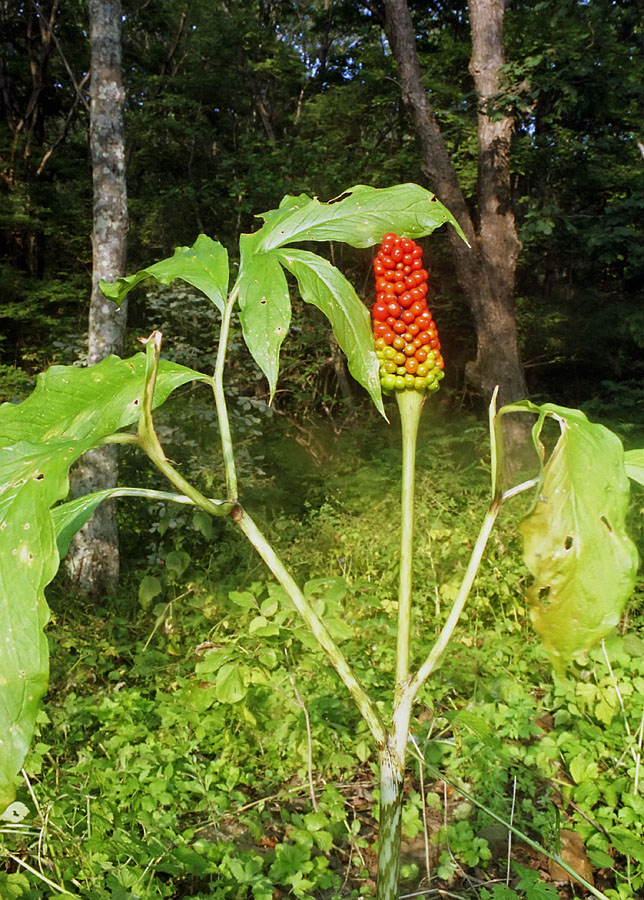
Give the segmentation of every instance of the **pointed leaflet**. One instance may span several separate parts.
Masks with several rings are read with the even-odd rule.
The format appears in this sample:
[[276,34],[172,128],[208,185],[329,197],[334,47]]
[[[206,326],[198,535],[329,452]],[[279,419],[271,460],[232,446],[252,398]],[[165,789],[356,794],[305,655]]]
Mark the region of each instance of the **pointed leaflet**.
[[352,286],[337,268],[324,259],[307,251],[290,249],[277,253],[281,262],[297,279],[300,292],[303,299],[319,308],[329,320],[339,345],[347,357],[349,370],[353,376],[369,393],[378,410],[384,416],[378,371],[378,360],[374,352],[369,312],[360,300]]
[[[43,590],[55,574],[59,562],[50,507],[68,493],[68,469],[80,455],[120,428],[132,424],[138,418],[144,383],[145,357],[141,353],[128,361],[110,357],[92,368],[54,367],[39,377],[35,392],[21,404],[0,405],[0,810],[11,802],[14,794],[14,777],[21,767],[32,736],[39,701],[46,688],[48,669],[47,645],[43,630],[49,616]],[[160,367],[155,402],[158,406],[178,385],[206,377],[186,368],[165,362]]]
[[534,509],[521,525],[525,560],[535,580],[528,592],[531,618],[557,671],[562,674],[575,653],[588,649],[617,625],[622,610],[633,589],[638,562],[636,550],[624,529],[630,487],[624,469],[624,452],[618,437],[601,425],[590,423],[580,411],[548,404],[539,407],[526,401],[504,407],[503,412],[526,410],[540,415],[533,434],[540,449],[540,436],[545,416],[552,418],[560,425],[560,437],[544,467],[543,479]]
[[242,235],[240,239],[241,262],[237,286],[239,290],[240,319],[245,342],[253,358],[268,379],[271,401],[276,388],[279,365],[279,349],[289,330],[291,314],[291,307],[286,278],[276,255],[256,252],[257,235]]
[[[242,235],[240,273],[235,287],[239,290],[242,325],[246,342],[253,357],[268,377],[272,394],[276,386],[279,364],[279,349],[290,323],[290,305],[286,285],[275,263],[275,251],[290,242],[329,240],[346,242],[356,247],[367,247],[378,242],[390,230],[413,238],[428,234],[448,221],[463,235],[452,215],[426,190],[415,184],[405,184],[382,189],[359,185],[344,193],[339,200],[324,204],[305,195],[284,197],[279,208],[263,214],[264,225],[256,234]],[[296,259],[295,252],[279,256],[285,266],[290,255],[299,271],[300,287],[306,284],[308,302],[315,303],[330,319],[339,344],[351,354],[349,367],[356,378],[371,394],[379,410],[383,411],[379,381],[374,375],[372,334],[360,324],[354,303],[348,301],[345,283],[340,288],[340,277],[322,278],[323,264],[311,265],[312,256]],[[337,302],[340,297],[347,302]]]
[[464,239],[461,229],[451,213],[428,191],[416,184],[403,184],[381,189],[360,185],[348,189],[339,200],[323,204],[305,195],[284,198],[279,208],[263,215],[266,224],[254,235],[258,238],[257,250],[266,252],[293,242],[326,240],[345,242],[355,247],[364,248],[380,242],[386,233],[392,231],[402,236],[417,238],[429,234],[445,223],[451,223]]
[[180,247],[175,250],[174,255],[134,274],[117,280],[113,283],[101,283],[101,289],[106,296],[120,304],[127,293],[136,285],[147,278],[153,278],[162,284],[168,285],[178,278],[185,281],[203,292],[222,314],[227,293],[229,277],[227,252],[221,244],[202,234],[197,239],[192,247]]
[[[193,505],[193,501],[184,495],[175,493],[142,488],[120,487],[115,487],[89,494],[56,506],[52,511],[53,523],[58,551],[61,560],[66,555],[72,538],[83,526],[102,502],[108,499],[120,497],[129,497],[160,501],[167,501],[182,504]],[[230,508],[230,503],[212,500],[211,503],[220,504],[223,510]],[[210,517],[206,516],[207,521],[210,522]]]

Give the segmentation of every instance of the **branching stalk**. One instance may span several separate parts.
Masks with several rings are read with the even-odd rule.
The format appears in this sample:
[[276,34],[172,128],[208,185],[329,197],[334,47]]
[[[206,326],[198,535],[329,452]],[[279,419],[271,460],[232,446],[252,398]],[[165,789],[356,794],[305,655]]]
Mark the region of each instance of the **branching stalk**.
[[530,479],[497,496],[490,503],[480,530],[458,593],[448,617],[432,649],[414,677],[407,684],[400,699],[400,705],[412,704],[418,692],[426,680],[436,667],[448,645],[468,598],[488,541],[503,502],[534,487],[538,480]]
[[167,458],[155,432],[152,417],[152,409],[161,345],[161,333],[155,330],[146,342],[146,380],[141,411],[138,424],[138,440],[141,447],[153,463],[165,476],[172,485],[199,507],[210,514],[217,517],[229,514],[234,505],[232,502],[211,501],[186,480],[172,465]]
[[421,666],[416,674],[406,686],[400,698],[400,705],[412,704],[418,692],[426,680],[436,667],[442,656],[451,638],[467,600],[483,556],[486,545],[499,513],[501,504],[501,497],[492,501],[489,506],[474,547],[462,582],[447,619],[428,656]]
[[370,730],[379,748],[384,748],[387,738],[387,733],[381,717],[372,701],[354,674],[344,655],[268,541],[245,510],[237,505],[232,512],[231,516],[264,561],[271,572],[287,593],[301,616],[320,645],[327,654],[332,664],[351,695]]

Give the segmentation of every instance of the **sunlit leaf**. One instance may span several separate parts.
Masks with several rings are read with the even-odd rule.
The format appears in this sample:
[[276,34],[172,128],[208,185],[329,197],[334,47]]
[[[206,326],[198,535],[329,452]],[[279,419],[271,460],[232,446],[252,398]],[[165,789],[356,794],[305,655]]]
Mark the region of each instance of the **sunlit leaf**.
[[644,449],[636,449],[625,452],[625,469],[627,476],[631,479],[644,486]]
[[381,189],[360,185],[350,188],[337,200],[325,204],[303,194],[298,197],[285,197],[279,209],[264,214],[265,223],[258,233],[258,250],[266,252],[293,242],[308,241],[340,241],[359,248],[365,248],[381,241],[384,235],[389,232],[416,239],[429,234],[442,225],[449,223],[463,236],[460,228],[451,213],[427,190],[416,184],[401,184]]
[[280,347],[289,330],[291,315],[291,306],[286,278],[276,254],[257,253],[255,236],[242,235],[240,240],[241,260],[238,282],[239,290],[240,319],[245,342],[253,358],[268,379],[271,401],[276,388],[279,366],[279,353]]
[[582,412],[549,404],[539,407],[526,402],[505,407],[506,411],[521,409],[539,414],[535,436],[538,444],[545,416],[554,419],[560,426],[560,436],[544,467],[542,482],[534,509],[522,524],[525,560],[535,580],[528,591],[531,618],[557,671],[562,674],[575,654],[588,649],[617,625],[622,611],[633,589],[638,563],[636,550],[626,531],[625,520],[629,496],[629,485],[624,468],[624,452],[618,437],[603,426],[589,422]]
[[[2,404],[0,415],[0,810],[10,803],[14,795],[14,777],[21,767],[33,733],[39,701],[46,688],[48,673],[47,643],[43,631],[49,615],[43,591],[57,571],[59,560],[51,508],[68,493],[68,469],[83,453],[99,444],[106,436],[138,420],[144,386],[145,356],[140,354],[126,361],[112,356],[92,368],[54,367],[39,377],[35,392],[21,404]],[[177,386],[206,376],[164,361],[160,366],[154,405],[159,405]]]
[[164,285],[169,285],[176,279],[181,279],[204,293],[222,314],[228,289],[229,276],[227,250],[220,244],[202,233],[191,247],[177,247],[173,256],[152,265],[130,276],[119,278],[113,283],[101,282],[101,289],[106,296],[119,304],[131,289],[145,279],[152,278]]
[[218,669],[216,680],[216,696],[219,702],[230,704],[239,702],[246,694],[246,688],[239,673],[239,667],[234,663],[226,663]]

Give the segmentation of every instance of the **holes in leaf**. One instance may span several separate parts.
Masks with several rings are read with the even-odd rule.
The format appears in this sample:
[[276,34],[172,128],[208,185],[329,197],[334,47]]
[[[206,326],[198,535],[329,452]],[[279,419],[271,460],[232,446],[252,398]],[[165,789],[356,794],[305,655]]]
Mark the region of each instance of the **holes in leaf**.
[[538,599],[542,606],[547,607],[550,602],[550,594],[551,588],[549,585],[543,587],[539,589],[538,595]]
[[612,535],[613,530],[608,520],[605,516],[601,515],[600,520],[605,526]]
[[266,305],[267,301],[266,298],[262,298],[260,301],[260,305]]
[[140,402],[139,398],[137,398],[133,401],[133,405],[135,406],[138,406]]
[[571,550],[573,546],[574,542],[572,535],[567,535],[564,541],[564,549],[567,551]]
[[41,472],[39,472],[33,476],[34,480],[39,481],[41,481],[45,479],[45,474]]

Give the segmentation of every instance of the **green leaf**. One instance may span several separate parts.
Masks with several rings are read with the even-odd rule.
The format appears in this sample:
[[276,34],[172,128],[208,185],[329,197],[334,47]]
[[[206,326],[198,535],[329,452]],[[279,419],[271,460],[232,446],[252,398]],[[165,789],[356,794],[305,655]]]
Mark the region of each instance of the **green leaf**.
[[132,275],[118,279],[113,283],[101,282],[101,289],[108,298],[120,305],[126,295],[135,285],[148,278],[153,278],[161,284],[168,285],[178,278],[185,281],[204,293],[222,314],[228,289],[229,276],[227,251],[221,244],[202,234],[197,239],[192,247],[180,247],[175,250],[174,255]]
[[256,252],[257,243],[256,235],[242,235],[240,239],[241,262],[238,281],[240,318],[244,339],[251,355],[268,380],[271,402],[276,389],[279,366],[279,353],[280,347],[289,330],[291,315],[291,306],[286,278],[276,255]]
[[[145,354],[140,353],[128,359],[111,356],[92,367],[54,366],[38,376],[36,390],[21,404],[0,404],[0,445],[4,447],[11,443],[23,440],[45,444],[59,440],[63,443],[88,438],[98,444],[103,438],[137,421],[142,401],[146,362]],[[154,399],[155,408],[162,404],[175,389],[184,384],[197,380],[210,381],[210,377],[183,366],[161,359]]]
[[512,864],[519,877],[517,884],[518,889],[526,892],[526,900],[558,900],[559,894],[553,887],[542,882],[541,881],[538,873],[533,870],[524,867],[517,863]]
[[288,249],[277,254],[283,265],[296,277],[302,299],[320,309],[330,322],[338,344],[347,357],[349,370],[354,378],[366,389],[380,413],[385,417],[379,378],[379,364],[375,352],[369,312],[357,295],[353,287],[339,270],[326,260],[308,251]]
[[624,826],[616,825],[610,829],[610,839],[613,846],[622,854],[633,857],[639,864],[644,864],[644,842],[636,835]]
[[155,598],[162,592],[163,588],[161,581],[156,576],[146,575],[141,581],[139,587],[138,596],[139,602],[144,609],[147,609]]
[[361,185],[350,188],[339,199],[324,204],[305,195],[284,197],[279,208],[263,215],[266,224],[256,234],[258,241],[258,250],[266,252],[293,242],[326,240],[344,242],[359,248],[365,248],[381,241],[385,234],[392,231],[402,236],[416,238],[429,234],[445,223],[451,223],[465,240],[464,235],[451,213],[428,191],[416,184],[402,184],[382,189]]
[[192,523],[194,527],[198,529],[207,540],[212,540],[215,534],[215,530],[213,524],[212,517],[210,516],[202,510],[197,510],[193,516]]
[[62,560],[66,555],[72,538],[89,519],[103,500],[108,499],[119,490],[115,488],[97,492],[74,499],[58,506],[52,510],[52,514],[59,556]]
[[228,597],[234,604],[245,612],[256,609],[257,604],[253,594],[247,591],[242,592],[234,591],[230,591]]
[[[110,498],[123,497],[146,498],[150,500],[160,500],[186,504],[193,503],[185,495],[142,488],[115,487],[92,493],[58,505],[52,511],[54,525],[58,550],[61,559],[65,557],[72,537],[89,519],[101,502]],[[211,518],[205,513],[200,514],[211,523]]]
[[526,401],[505,407],[503,412],[524,410],[538,414],[539,418],[533,431],[536,446],[543,458],[544,452],[540,437],[544,419],[549,416],[559,424],[560,436],[543,470],[543,477],[535,507],[521,525],[525,560],[535,580],[527,592],[532,621],[556,670],[562,675],[575,654],[588,649],[617,625],[623,608],[633,589],[638,563],[636,548],[626,533],[625,520],[629,496],[629,485],[624,468],[624,452],[618,437],[603,426],[591,423],[580,411],[548,404],[539,407]]
[[[14,778],[24,760],[33,732],[39,702],[46,688],[48,673],[47,641],[42,630],[50,617],[43,590],[57,572],[59,560],[51,508],[68,493],[68,469],[84,453],[101,442],[107,436],[137,420],[144,388],[145,356],[141,353],[127,361],[112,356],[92,368],[54,367],[39,377],[35,392],[22,403],[0,405],[0,634],[4,639],[0,641],[0,810],[14,799]],[[180,384],[206,377],[178,365],[161,363],[154,405],[161,403]]]
[[636,449],[625,452],[625,469],[627,476],[631,479],[644,486],[644,449]]
[[170,551],[165,557],[165,566],[170,576],[174,579],[179,579],[190,563],[190,555],[184,551]]
[[246,695],[246,690],[238,670],[238,666],[234,663],[226,663],[217,671],[216,686],[216,695],[219,702],[230,704],[238,702]]

